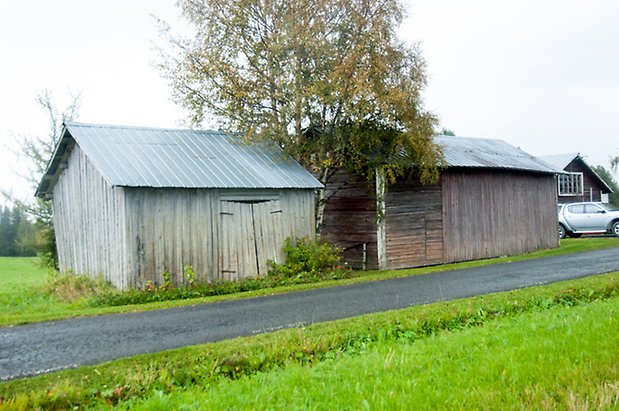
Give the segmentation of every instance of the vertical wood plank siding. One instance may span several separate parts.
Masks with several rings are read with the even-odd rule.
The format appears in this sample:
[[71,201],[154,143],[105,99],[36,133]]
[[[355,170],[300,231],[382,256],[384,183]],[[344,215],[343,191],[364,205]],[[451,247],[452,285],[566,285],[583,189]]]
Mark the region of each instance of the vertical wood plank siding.
[[326,240],[344,247],[344,258],[352,267],[363,268],[363,243],[367,245],[367,269],[378,269],[377,250],[376,209],[375,186],[365,179],[347,172],[339,171],[334,175],[326,189],[325,197],[327,201],[325,208],[323,224],[321,236]]
[[[389,185],[385,201],[385,213],[387,268],[394,269],[519,254],[545,248],[558,247],[555,181],[553,175],[547,175],[496,170],[484,171],[452,168],[443,172],[439,184],[424,185],[414,180],[401,180]],[[341,171],[327,187],[323,237],[346,248],[366,242],[368,246],[368,269],[378,268],[376,242],[376,205],[374,188],[363,179]],[[362,257],[360,248],[350,248],[343,255],[354,267],[361,268]]]
[[100,175],[77,145],[69,157],[68,166],[61,175],[54,189],[53,201],[54,219],[60,269],[62,271],[71,270],[77,273],[95,276],[102,275],[109,281],[121,288],[127,288],[130,282],[127,275],[127,257],[125,252],[126,242],[125,230],[124,189],[119,187],[111,187]]
[[[217,273],[217,265],[211,253],[207,251],[215,245],[218,226],[213,220],[212,204],[215,199],[211,190],[179,189],[131,188],[126,190],[127,227],[128,247],[127,252],[132,275],[131,287],[142,287],[149,281],[160,285],[163,281],[163,271],[170,272],[170,280],[177,285],[183,284],[184,266],[189,264],[197,274]],[[202,276],[199,280],[206,279]]]
[[235,280],[267,273],[266,260],[271,259],[282,262],[283,258],[282,249],[286,237],[296,238],[313,236],[314,230],[314,190],[249,190],[174,189],[134,188],[126,191],[130,267],[135,279],[131,286],[143,287],[148,281],[161,285],[164,270],[169,272],[171,280],[176,284],[183,284],[184,266],[190,265],[197,275],[197,281]]
[[445,262],[462,261],[506,255],[514,255],[539,249],[558,247],[556,205],[556,194],[553,177],[549,175],[523,174],[494,170],[489,172],[477,171],[447,170],[442,176],[442,196],[444,215],[443,225]]
[[[169,272],[171,281],[178,286],[184,282],[184,267],[190,265],[197,275],[196,281],[234,280],[266,273],[266,258],[281,262],[284,258],[282,248],[286,238],[310,237],[314,235],[314,191],[310,189],[242,189],[234,190],[165,188],[144,188],[112,187],[101,176],[79,147],[75,147],[69,157],[68,166],[62,173],[53,191],[54,221],[58,248],[60,269],[93,276],[102,275],[119,288],[144,287],[148,281],[158,284],[163,283],[163,271]],[[235,221],[222,230],[222,211],[236,204],[239,212]],[[223,252],[236,256],[236,269],[232,272],[222,272]],[[248,255],[245,250],[254,250],[254,255]]]
[[389,186],[386,198],[387,266],[392,269],[442,263],[443,259],[443,228],[441,188],[440,184],[422,185],[419,181],[407,180],[401,180]]

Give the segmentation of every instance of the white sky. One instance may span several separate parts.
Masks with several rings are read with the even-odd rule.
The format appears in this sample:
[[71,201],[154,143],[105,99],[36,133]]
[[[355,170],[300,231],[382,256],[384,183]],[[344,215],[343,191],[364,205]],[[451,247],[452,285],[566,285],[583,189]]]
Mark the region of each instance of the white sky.
[[[513,1],[479,0],[405,0],[410,16],[400,31],[406,41],[420,43],[428,66],[429,84],[425,94],[426,106],[440,117],[441,125],[463,136],[502,139],[535,155],[581,152],[591,164],[609,166],[609,157],[619,155],[619,0],[527,0]],[[69,92],[82,94],[82,107],[78,121],[95,123],[171,127],[182,127],[183,113],[169,101],[170,89],[153,64],[158,57],[152,46],[160,42],[152,14],[180,27],[179,13],[174,0],[22,0],[16,1],[0,0],[0,188],[12,190],[17,197],[24,199],[33,194],[14,172],[23,169],[23,164],[6,147],[15,148],[14,134],[44,135],[47,131],[47,120],[35,102],[35,95],[42,89],[51,90],[59,108],[67,104]]]

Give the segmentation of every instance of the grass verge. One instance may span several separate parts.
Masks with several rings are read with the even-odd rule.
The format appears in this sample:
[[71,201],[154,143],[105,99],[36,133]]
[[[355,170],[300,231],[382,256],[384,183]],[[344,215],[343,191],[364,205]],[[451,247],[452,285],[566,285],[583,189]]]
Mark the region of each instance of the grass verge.
[[310,368],[300,365],[294,365],[233,380],[223,380],[206,388],[194,387],[169,392],[153,391],[146,398],[127,401],[118,408],[137,409],[331,409],[344,410],[377,409],[575,409],[608,409],[619,406],[619,317],[619,298],[571,307],[554,306],[546,310],[537,310],[512,318],[500,318],[481,327],[442,332],[410,343],[406,341],[381,341],[370,345],[358,355],[349,353],[327,359]]
[[88,298],[69,303],[60,300],[57,296],[46,291],[45,287],[51,274],[36,266],[36,259],[8,258],[0,258],[0,326],[15,325],[83,316],[90,316],[126,312],[134,312],[229,300],[296,291],[345,285],[362,282],[383,280],[450,270],[475,267],[508,262],[513,262],[619,246],[619,239],[611,237],[592,237],[588,238],[562,240],[560,248],[539,251],[518,256],[513,256],[419,268],[385,271],[360,271],[354,273],[354,278],[339,280],[329,280],[316,283],[290,285],[216,296],[166,301],[156,301],[151,303],[116,306],[104,306],[92,307]]
[[[279,368],[314,366],[326,360],[361,352],[376,344],[411,343],[420,341],[444,331],[452,332],[479,327],[499,319],[513,319],[523,314],[546,310],[556,307],[569,307],[619,297],[619,272],[582,279],[453,301],[413,307],[403,310],[374,314],[267,334],[190,347],[153,354],[137,356],[94,366],[64,371],[32,378],[0,383],[0,397],[6,409],[61,409],[77,406],[81,407],[121,405],[126,402],[194,389],[200,391],[227,380],[247,377]],[[506,346],[512,346],[509,337],[505,342]]]

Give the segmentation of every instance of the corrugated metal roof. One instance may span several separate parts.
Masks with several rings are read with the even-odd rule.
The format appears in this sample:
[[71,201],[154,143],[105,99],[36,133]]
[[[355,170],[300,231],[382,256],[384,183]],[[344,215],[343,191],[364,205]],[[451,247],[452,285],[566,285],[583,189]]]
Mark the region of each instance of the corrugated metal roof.
[[[196,188],[321,188],[322,184],[293,159],[285,155],[281,149],[261,143],[246,144],[241,138],[224,132],[216,131],[182,130],[87,124],[70,122],[66,123],[62,139],[47,170],[47,176],[56,174],[59,162],[57,158],[62,155],[60,148],[67,143],[66,139],[73,139],[107,181],[114,186]],[[42,195],[54,189],[52,183],[48,187],[42,182],[36,195]]]
[[566,166],[570,164],[575,158],[579,157],[579,153],[568,153],[564,154],[552,155],[543,156],[539,156],[539,158],[554,166],[563,170]]
[[461,137],[445,136],[440,135],[434,138],[435,143],[441,146],[448,166],[455,167],[507,169],[527,171],[554,174],[563,172],[562,171],[538,158],[523,151],[501,140],[493,139],[482,139]]

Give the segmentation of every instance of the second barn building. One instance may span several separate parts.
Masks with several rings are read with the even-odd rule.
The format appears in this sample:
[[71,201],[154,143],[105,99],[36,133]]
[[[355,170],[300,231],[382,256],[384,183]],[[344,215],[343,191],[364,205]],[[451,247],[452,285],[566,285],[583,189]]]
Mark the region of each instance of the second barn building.
[[339,172],[328,186],[322,231],[322,237],[343,246],[346,260],[354,267],[373,269],[393,269],[446,263],[525,253],[540,249],[558,247],[556,175],[560,170],[500,140],[476,139],[459,137],[437,136],[434,141],[442,148],[447,165],[441,172],[440,179],[436,184],[423,185],[416,178],[400,179],[393,184],[386,183],[379,177],[373,182],[346,172]]

